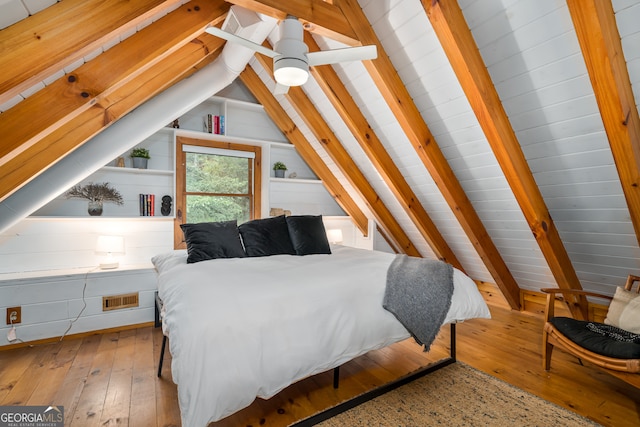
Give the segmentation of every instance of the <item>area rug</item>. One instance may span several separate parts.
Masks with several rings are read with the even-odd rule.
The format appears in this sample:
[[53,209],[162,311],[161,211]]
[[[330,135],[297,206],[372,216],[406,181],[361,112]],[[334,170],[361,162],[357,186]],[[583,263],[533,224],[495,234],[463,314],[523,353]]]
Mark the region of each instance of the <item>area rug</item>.
[[400,426],[404,427],[443,426],[451,427],[458,426],[599,426],[599,424],[484,373],[460,362],[456,362],[426,376],[393,390],[318,424],[323,427],[368,426]]

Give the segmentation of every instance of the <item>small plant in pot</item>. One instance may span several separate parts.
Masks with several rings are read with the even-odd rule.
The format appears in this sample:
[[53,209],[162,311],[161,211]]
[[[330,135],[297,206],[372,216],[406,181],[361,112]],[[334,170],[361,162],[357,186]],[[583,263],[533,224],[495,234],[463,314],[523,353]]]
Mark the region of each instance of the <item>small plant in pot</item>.
[[280,178],[284,178],[284,174],[287,169],[286,165],[282,162],[279,161],[274,163],[273,168],[275,176],[275,177]]
[[79,198],[88,200],[88,213],[92,216],[101,216],[103,209],[103,202],[110,202],[119,205],[123,205],[123,199],[120,193],[108,183],[90,183],[85,185],[76,185],[66,192],[66,198]]
[[131,152],[130,156],[132,159],[132,167],[142,169],[147,169],[147,165],[150,158],[149,150],[145,148],[139,147],[135,147]]

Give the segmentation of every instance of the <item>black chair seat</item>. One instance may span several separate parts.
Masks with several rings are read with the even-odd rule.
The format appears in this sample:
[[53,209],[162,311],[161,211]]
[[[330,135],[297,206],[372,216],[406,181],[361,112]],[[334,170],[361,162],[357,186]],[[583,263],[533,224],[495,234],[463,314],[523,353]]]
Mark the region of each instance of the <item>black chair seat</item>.
[[590,351],[601,355],[618,359],[640,359],[640,334],[635,334],[606,324],[589,321],[585,321],[564,317],[552,317],[549,322],[566,337],[578,345]]

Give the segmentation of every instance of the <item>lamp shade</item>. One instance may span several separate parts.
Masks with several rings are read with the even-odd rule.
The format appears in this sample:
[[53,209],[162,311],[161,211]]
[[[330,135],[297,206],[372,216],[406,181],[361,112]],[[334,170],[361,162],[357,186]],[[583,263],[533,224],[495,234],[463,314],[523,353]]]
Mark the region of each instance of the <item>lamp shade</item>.
[[106,262],[100,263],[100,269],[112,269],[118,267],[118,262],[112,255],[116,253],[124,253],[124,238],[121,236],[99,236],[96,245],[96,253],[107,254]]
[[101,253],[124,253],[124,238],[121,236],[99,236],[96,245],[96,252]]
[[342,230],[340,229],[331,229],[327,230],[327,237],[330,243],[334,244],[341,243],[342,243],[343,239]]

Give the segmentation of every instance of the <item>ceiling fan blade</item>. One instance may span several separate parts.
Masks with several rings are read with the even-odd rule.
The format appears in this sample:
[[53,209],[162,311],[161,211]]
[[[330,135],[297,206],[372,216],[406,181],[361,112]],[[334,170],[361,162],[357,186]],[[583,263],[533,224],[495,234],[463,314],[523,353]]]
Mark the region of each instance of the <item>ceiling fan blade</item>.
[[377,50],[376,45],[366,45],[368,46],[351,47],[339,49],[312,52],[307,54],[309,66],[313,66],[329,64],[333,64],[341,62],[364,60],[373,59],[377,58]]
[[289,86],[288,86],[278,83],[277,82],[273,92],[274,95],[283,95],[287,93],[289,89]]
[[246,39],[238,36],[234,34],[224,31],[219,28],[211,26],[211,27],[206,28],[206,32],[220,38],[224,39],[233,43],[236,43],[253,50],[266,56],[273,58],[278,55],[276,52],[263,46]]

